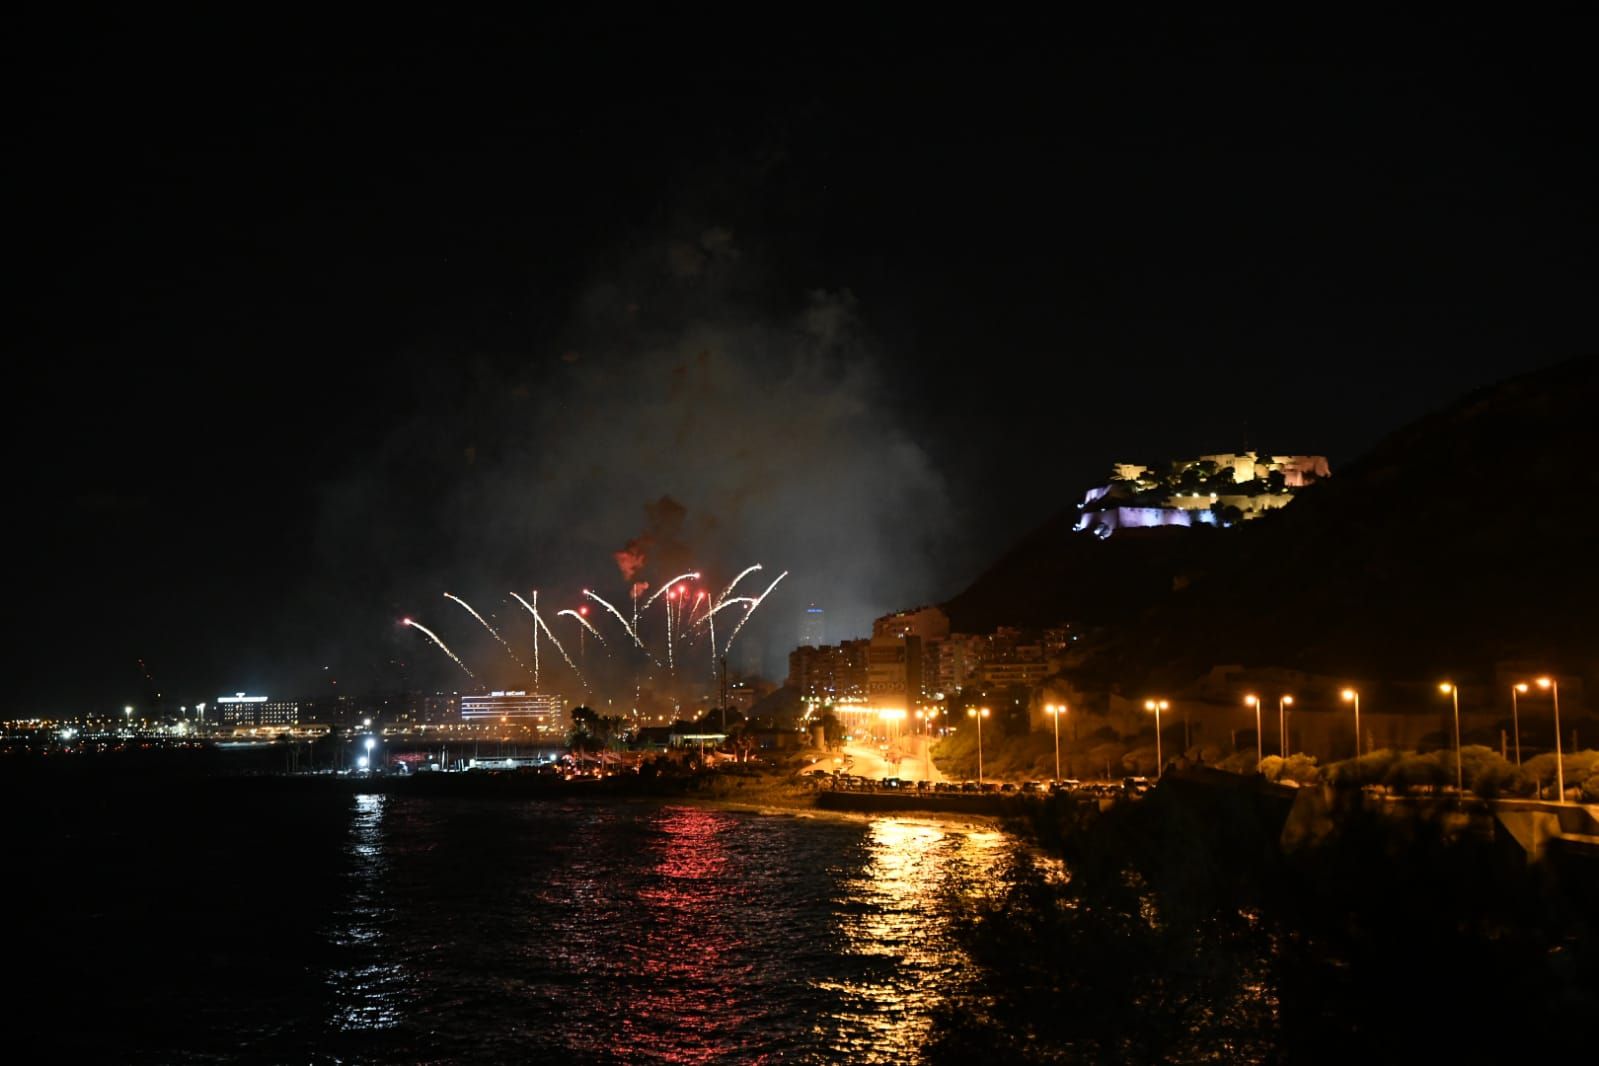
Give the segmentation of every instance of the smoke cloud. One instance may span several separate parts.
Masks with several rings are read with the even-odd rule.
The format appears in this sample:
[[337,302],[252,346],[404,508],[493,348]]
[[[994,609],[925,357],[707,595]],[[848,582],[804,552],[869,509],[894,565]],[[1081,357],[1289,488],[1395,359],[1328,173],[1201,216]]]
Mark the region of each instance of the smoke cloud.
[[[855,300],[848,292],[797,292],[785,302],[751,280],[731,232],[711,228],[695,240],[666,242],[583,294],[567,337],[550,354],[509,365],[431,361],[418,370],[423,409],[383,445],[380,460],[330,490],[323,524],[330,562],[370,596],[380,588],[390,610],[417,611],[451,587],[488,613],[500,609],[508,590],[541,589],[541,611],[549,617],[588,587],[625,606],[634,582],[658,583],[696,568],[717,591],[748,563],[764,563],[767,579],[792,571],[738,639],[733,662],[781,679],[807,603],[825,608],[830,639],[865,634],[877,614],[948,595],[951,578],[938,564],[951,530],[945,485],[923,447],[903,429],[896,397],[916,395],[912,384],[884,378]],[[492,659],[466,627],[459,629],[469,663]],[[442,625],[468,622],[439,613]],[[420,668],[426,649],[410,649]]]

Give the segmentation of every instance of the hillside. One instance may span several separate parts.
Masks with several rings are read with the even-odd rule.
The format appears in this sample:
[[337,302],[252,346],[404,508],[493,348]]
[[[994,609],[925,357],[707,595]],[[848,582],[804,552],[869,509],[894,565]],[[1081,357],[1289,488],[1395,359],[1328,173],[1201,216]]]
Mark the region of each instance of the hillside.
[[1593,677],[1599,670],[1599,359],[1571,362],[1475,392],[1391,435],[1368,455],[1307,490],[1289,508],[1229,531],[1160,530],[1158,537],[1096,539],[1070,533],[1071,515],[1059,516],[1029,537],[947,606],[958,628],[1005,620],[1028,624],[1065,619],[1104,622],[1113,628],[1095,671],[1109,678],[1182,682],[1218,663],[1280,666],[1363,677],[1482,676],[1496,660],[1528,659]]

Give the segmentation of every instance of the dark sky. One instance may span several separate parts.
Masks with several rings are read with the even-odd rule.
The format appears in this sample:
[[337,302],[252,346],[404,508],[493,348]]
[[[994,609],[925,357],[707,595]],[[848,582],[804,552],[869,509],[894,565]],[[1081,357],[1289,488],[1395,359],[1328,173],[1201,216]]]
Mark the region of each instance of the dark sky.
[[748,638],[777,674],[805,600],[828,607],[831,639],[852,635],[879,612],[947,596],[1118,460],[1256,446],[1328,454],[1335,471],[1393,429],[1479,385],[1593,351],[1595,165],[1585,24],[1452,20],[1314,24],[830,19],[812,10],[711,23],[597,17],[527,21],[246,21],[232,11],[201,21],[55,19],[13,33],[12,254],[22,328],[12,347],[8,419],[16,591],[4,707],[15,713],[115,706],[141,697],[140,657],[167,696],[190,702],[237,688],[306,691],[336,672],[348,687],[391,681],[401,659],[418,685],[461,680],[393,620],[409,612],[488,655],[446,589],[505,615],[505,592],[543,587],[565,607],[585,584],[626,597],[610,553],[647,529],[645,505],[669,495],[687,514],[652,566],[690,559],[724,581],[750,561],[793,573]]

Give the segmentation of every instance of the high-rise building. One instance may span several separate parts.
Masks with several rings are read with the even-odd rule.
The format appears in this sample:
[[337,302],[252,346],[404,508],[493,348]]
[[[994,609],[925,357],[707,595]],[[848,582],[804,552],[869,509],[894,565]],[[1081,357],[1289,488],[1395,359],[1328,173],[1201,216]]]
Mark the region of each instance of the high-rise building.
[[799,645],[807,647],[822,647],[826,642],[824,610],[812,602],[804,609],[800,622]]
[[927,697],[924,670],[924,641],[913,632],[903,635],[877,635],[870,639],[868,666],[868,703],[871,708],[908,714]]
[[896,636],[900,637],[914,635],[925,641],[943,640],[950,635],[950,623],[947,614],[938,606],[924,606],[894,613],[877,618],[873,624],[872,637]]
[[847,701],[864,703],[868,688],[868,639],[841,642],[835,646],[801,646],[790,653],[787,685],[800,693],[803,698],[819,702]]

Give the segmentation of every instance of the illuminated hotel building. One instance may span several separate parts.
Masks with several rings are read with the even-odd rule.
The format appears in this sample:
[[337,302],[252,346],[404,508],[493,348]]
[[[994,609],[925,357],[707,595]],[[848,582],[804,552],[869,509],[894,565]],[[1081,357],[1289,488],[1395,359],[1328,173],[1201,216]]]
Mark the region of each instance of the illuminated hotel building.
[[216,700],[220,722],[223,726],[250,727],[298,724],[300,706],[297,701],[273,700],[266,696],[250,696],[240,691],[232,696],[220,696]]
[[501,690],[482,694],[464,694],[459,697],[460,717],[463,722],[490,722],[502,720],[532,726],[542,733],[561,733],[562,702],[560,697],[552,694],[528,693],[522,690],[508,691]]

